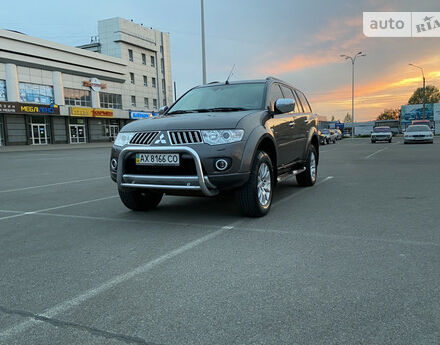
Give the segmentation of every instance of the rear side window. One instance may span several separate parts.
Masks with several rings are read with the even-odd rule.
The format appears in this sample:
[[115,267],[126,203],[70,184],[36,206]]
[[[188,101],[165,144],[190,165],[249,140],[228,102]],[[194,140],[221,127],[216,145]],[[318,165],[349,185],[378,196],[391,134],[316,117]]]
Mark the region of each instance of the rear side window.
[[277,99],[284,98],[284,97],[281,91],[279,84],[272,84],[269,95],[269,102],[273,102],[275,103]]
[[304,109],[304,112],[309,113],[313,112],[312,111],[308,102],[305,96],[301,91],[297,90],[296,89],[296,93],[298,96],[299,97]]

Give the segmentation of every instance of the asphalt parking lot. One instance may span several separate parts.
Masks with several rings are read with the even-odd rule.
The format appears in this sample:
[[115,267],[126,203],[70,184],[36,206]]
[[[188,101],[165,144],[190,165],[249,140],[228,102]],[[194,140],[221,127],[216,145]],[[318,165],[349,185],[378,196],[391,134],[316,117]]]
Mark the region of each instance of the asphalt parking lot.
[[370,144],[368,139],[345,139],[337,144],[322,147],[318,184],[311,188],[299,188],[294,179],[279,185],[270,215],[259,219],[240,218],[230,195],[212,199],[166,196],[156,211],[136,214],[126,209],[118,199],[115,185],[108,176],[109,148],[68,149],[26,152],[0,152],[0,344],[258,344],[440,344],[440,226],[439,197],[440,147],[438,137],[434,145],[404,145],[398,137],[392,144]]

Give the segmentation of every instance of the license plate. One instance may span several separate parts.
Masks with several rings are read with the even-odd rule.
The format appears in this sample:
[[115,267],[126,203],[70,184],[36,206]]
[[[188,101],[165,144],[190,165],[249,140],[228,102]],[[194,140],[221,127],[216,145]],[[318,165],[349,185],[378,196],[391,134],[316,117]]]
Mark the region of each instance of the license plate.
[[146,154],[142,153],[138,153],[136,156],[136,165],[165,166],[176,166],[180,165],[180,158],[179,154],[175,154],[167,153],[164,154],[160,153],[151,153]]

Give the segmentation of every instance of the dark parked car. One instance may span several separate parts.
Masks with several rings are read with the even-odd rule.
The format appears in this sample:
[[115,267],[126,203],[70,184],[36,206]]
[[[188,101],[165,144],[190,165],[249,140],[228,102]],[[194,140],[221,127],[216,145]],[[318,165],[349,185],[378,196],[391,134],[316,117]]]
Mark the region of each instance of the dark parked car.
[[268,78],[264,80],[216,83],[195,87],[187,92],[169,108],[162,109],[160,116],[130,123],[123,128],[115,141],[111,155],[110,171],[112,179],[117,182],[120,198],[127,207],[134,210],[147,210],[156,207],[164,194],[213,196],[226,191],[234,190],[242,213],[248,216],[263,216],[269,211],[276,182],[295,174],[300,186],[311,186],[315,184],[319,157],[319,140],[316,128],[316,121],[306,97],[301,91],[278,79]]

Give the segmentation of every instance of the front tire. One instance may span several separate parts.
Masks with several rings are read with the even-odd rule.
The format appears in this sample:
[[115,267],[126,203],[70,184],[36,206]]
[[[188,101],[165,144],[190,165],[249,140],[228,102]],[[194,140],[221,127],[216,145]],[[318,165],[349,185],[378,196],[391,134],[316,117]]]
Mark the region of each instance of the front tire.
[[119,195],[122,202],[126,207],[134,211],[145,211],[150,210],[156,208],[162,199],[163,193],[146,190],[134,189],[118,189]]
[[312,145],[310,145],[307,159],[305,165],[306,170],[303,172],[297,175],[296,176],[297,183],[301,186],[307,187],[308,186],[312,186],[315,184],[317,177],[317,165],[318,165],[316,148]]
[[248,217],[261,217],[265,215],[269,212],[272,201],[274,182],[273,166],[270,157],[264,151],[258,151],[254,159],[249,180],[241,187],[237,191],[236,196],[238,205],[242,214]]

